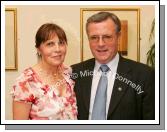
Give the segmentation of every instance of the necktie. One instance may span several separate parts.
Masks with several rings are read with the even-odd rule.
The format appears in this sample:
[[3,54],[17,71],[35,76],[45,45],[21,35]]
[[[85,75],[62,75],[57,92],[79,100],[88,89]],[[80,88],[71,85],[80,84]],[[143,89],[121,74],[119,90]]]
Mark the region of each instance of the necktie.
[[109,67],[106,65],[101,65],[100,69],[102,72],[102,74],[99,81],[97,89],[95,98],[92,112],[92,116],[91,119],[94,120],[105,120],[106,118],[106,104],[107,94],[107,90],[108,80],[106,75],[109,70]]

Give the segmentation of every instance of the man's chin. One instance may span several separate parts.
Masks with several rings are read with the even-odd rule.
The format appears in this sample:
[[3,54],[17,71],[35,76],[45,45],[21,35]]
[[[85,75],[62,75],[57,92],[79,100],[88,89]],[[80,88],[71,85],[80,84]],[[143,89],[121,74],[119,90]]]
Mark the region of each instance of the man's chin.
[[107,59],[101,58],[103,59],[96,59],[99,63],[104,64],[108,63],[110,61]]

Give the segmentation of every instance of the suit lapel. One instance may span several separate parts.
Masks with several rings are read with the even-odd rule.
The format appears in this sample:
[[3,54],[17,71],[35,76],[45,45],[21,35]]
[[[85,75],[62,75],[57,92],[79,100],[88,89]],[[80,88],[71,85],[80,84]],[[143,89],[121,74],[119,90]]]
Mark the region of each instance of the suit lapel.
[[[83,90],[83,97],[85,105],[87,111],[89,112],[90,100],[91,92],[91,88],[92,82],[93,74],[89,75],[88,75],[80,79],[84,81],[82,81],[83,86],[82,84],[83,88],[82,87]],[[93,72],[95,63],[95,59],[94,59],[92,60],[91,60],[89,64],[86,65],[84,69],[87,69],[88,71],[88,73]]]
[[122,97],[125,93],[127,89],[127,85],[122,81],[121,82],[119,77],[121,77],[129,79],[132,77],[127,73],[130,71],[130,67],[128,66],[127,65],[123,58],[120,55],[120,60],[118,64],[117,72],[116,77],[114,84],[111,98],[108,112],[108,117],[110,117],[116,107],[119,103]]

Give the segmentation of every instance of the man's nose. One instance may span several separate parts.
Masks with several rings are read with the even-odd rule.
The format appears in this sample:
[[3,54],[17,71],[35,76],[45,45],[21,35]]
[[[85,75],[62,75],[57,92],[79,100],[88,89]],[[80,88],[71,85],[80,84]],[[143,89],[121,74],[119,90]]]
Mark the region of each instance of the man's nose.
[[99,37],[98,45],[100,46],[104,46],[105,44],[105,43],[102,36]]

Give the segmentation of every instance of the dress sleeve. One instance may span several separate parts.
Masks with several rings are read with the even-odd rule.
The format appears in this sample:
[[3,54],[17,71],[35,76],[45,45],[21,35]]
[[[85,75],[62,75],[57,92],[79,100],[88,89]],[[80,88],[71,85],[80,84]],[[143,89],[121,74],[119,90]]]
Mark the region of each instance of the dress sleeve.
[[22,73],[16,80],[13,86],[11,93],[13,97],[14,101],[22,101],[26,103],[34,103],[35,99],[35,97],[32,89],[30,80],[30,76],[28,76],[23,73]]

